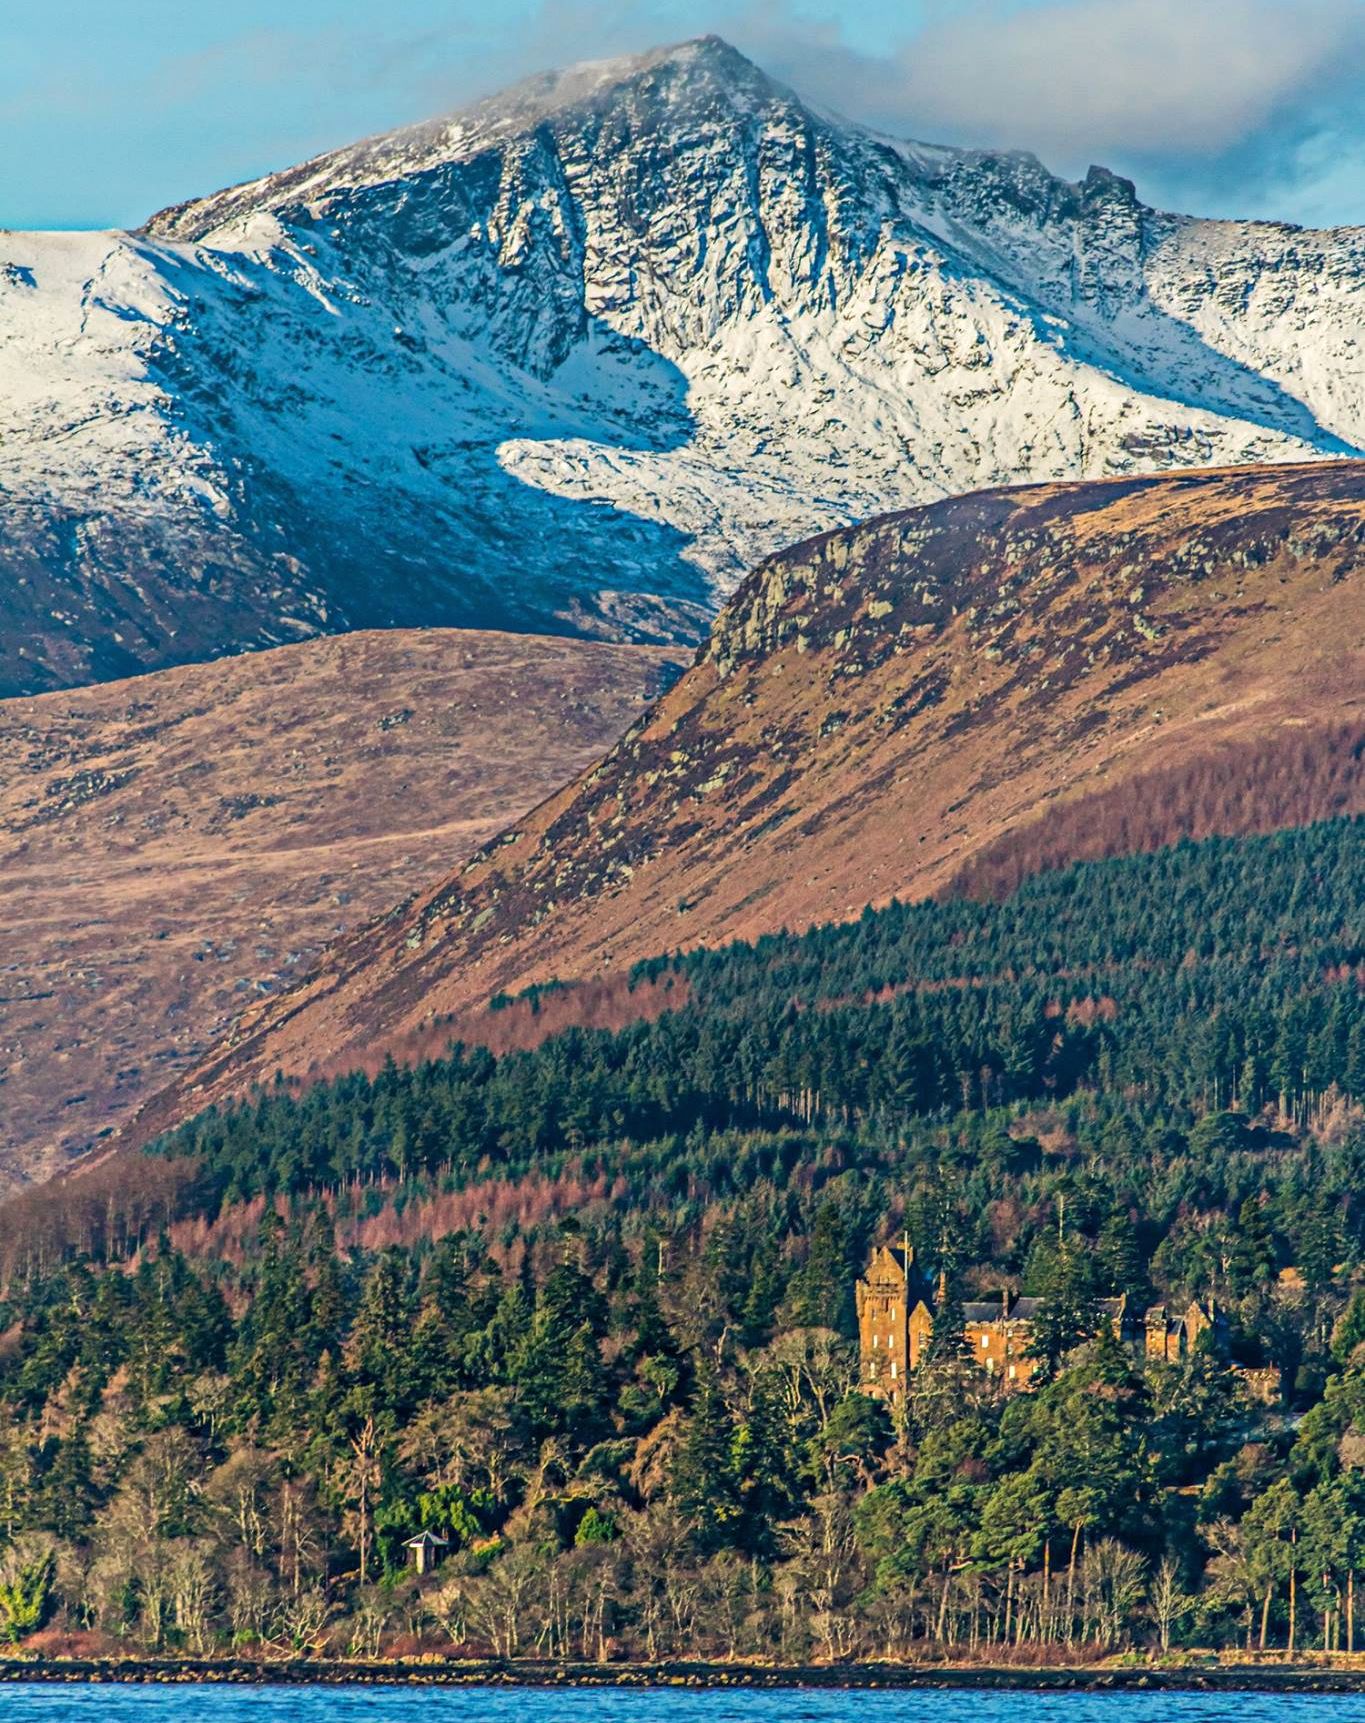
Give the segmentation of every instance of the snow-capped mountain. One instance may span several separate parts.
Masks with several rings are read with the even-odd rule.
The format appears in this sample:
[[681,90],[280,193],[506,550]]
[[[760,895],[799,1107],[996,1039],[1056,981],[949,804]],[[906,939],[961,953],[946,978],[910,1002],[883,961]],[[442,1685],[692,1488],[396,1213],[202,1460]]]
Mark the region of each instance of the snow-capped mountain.
[[1287,226],[1193,220],[1145,209],[1128,183],[1098,168],[1073,186],[1025,155],[968,152],[895,141],[814,110],[714,37],[537,79],[455,117],[396,133],[155,217],[140,234],[0,234],[0,493],[5,501],[0,688],[38,688],[353,626],[449,622],[656,639],[695,637],[746,566],[773,549],[825,527],[991,483],[1202,464],[1293,459],[1365,448],[1365,229],[1311,233]]

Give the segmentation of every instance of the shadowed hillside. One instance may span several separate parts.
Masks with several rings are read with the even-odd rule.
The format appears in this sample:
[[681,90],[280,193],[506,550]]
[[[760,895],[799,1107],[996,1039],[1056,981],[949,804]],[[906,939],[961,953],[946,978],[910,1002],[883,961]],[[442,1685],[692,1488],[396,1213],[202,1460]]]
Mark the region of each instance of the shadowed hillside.
[[667,652],[461,630],[357,634],[91,688],[0,703],[0,897],[5,928],[4,985],[0,989],[0,1189],[14,1177],[50,1169],[121,1119],[216,1039],[247,1000],[280,991],[309,967],[326,941],[367,921],[482,841],[614,739],[675,672]]
[[1177,841],[1221,834],[1263,833],[1361,810],[1365,721],[1337,725],[1285,719],[1280,727],[1250,742],[1238,738],[1150,772],[1142,772],[1054,807],[977,851],[953,878],[943,894],[1004,898],[1029,876],[1074,860],[1087,860],[1151,850]]

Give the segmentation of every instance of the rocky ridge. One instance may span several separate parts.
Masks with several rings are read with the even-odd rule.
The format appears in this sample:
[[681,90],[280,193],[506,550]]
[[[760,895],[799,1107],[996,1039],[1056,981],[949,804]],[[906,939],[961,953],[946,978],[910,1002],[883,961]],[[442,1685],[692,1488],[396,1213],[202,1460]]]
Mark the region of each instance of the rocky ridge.
[[1053,485],[975,494],[820,536],[762,563],[737,594],[691,671],[595,766],[403,909],[329,949],[316,971],[282,996],[246,1013],[227,1042],[137,1120],[133,1141],[280,1069],[300,1078],[410,1045],[433,1049],[449,1016],[480,1011],[494,994],[540,981],[618,978],[632,962],[664,951],[856,916],[866,904],[984,885],[1020,869],[1365,810],[1365,463],[1343,462]]

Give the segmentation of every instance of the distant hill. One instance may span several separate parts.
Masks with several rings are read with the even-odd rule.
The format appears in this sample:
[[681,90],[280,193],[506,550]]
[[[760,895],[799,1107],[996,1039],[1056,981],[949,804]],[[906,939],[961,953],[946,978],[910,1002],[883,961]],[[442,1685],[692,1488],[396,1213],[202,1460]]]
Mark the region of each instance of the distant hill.
[[81,690],[0,702],[0,894],[5,932],[0,1005],[0,1185],[57,1168],[211,1046],[247,1001],[282,990],[308,969],[325,941],[386,909],[491,835],[606,747],[676,671],[668,654],[657,649],[469,632],[362,633]]
[[441,1041],[443,1016],[482,1010],[494,994],[546,979],[607,981],[653,953],[857,916],[866,904],[934,894],[996,894],[1044,865],[1155,848],[1187,836],[1263,832],[1365,807],[1365,465],[1341,463],[983,492],[814,539],[761,564],[736,596],[693,669],[597,765],[401,911],[331,946],[313,975],[246,1013],[229,1040],[147,1109],[131,1134],[135,1140],[280,1069],[299,1076]]
[[1348,453],[1365,446],[1365,378],[1357,349],[1365,302],[1365,231],[1195,220],[1147,209],[1129,183],[1099,168],[1072,185],[1027,155],[950,149],[892,140],[813,110],[721,41],[711,38],[533,80],[463,113],[370,141],[155,217],[141,234],[0,234],[0,694],[35,692],[352,628],[433,624],[695,642],[748,566],[808,533],[983,485]]

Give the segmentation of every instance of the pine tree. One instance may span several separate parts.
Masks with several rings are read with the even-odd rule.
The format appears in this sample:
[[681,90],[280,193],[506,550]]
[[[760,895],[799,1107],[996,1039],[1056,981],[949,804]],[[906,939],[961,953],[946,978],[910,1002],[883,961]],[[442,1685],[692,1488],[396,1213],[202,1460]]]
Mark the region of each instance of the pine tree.
[[1094,1264],[1088,1254],[1069,1242],[1058,1250],[1051,1272],[1045,1282],[1029,1338],[1028,1356],[1035,1361],[1039,1378],[1046,1381],[1054,1377],[1071,1351],[1095,1337],[1101,1326],[1100,1310],[1094,1292]]
[[826,1327],[845,1334],[853,1333],[852,1289],[853,1279],[842,1215],[834,1204],[825,1202],[817,1213],[806,1261],[793,1277],[789,1286],[784,1313],[786,1324],[792,1327]]
[[580,1446],[588,1447],[601,1431],[608,1384],[600,1343],[606,1324],[606,1310],[599,1292],[575,1265],[562,1262],[547,1279],[528,1327],[510,1362],[510,1373],[521,1406],[535,1431],[571,1435]]
[[735,1431],[716,1373],[708,1359],[698,1364],[692,1403],[683,1438],[672,1464],[669,1490],[670,1498],[691,1529],[694,1541],[701,1552],[709,1554],[731,1540],[744,1513],[733,1468]]
[[1276,1253],[1263,1196],[1252,1196],[1244,1199],[1238,1212],[1238,1219],[1226,1270],[1229,1288],[1236,1297],[1262,1291],[1274,1276],[1276,1265]]

